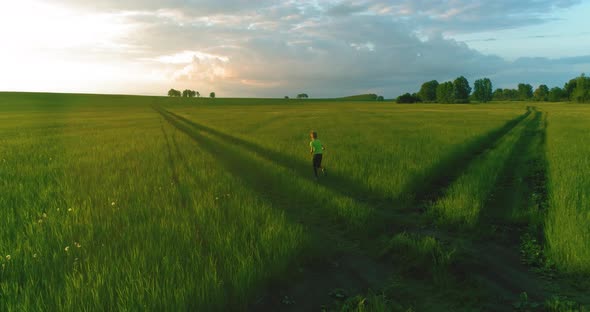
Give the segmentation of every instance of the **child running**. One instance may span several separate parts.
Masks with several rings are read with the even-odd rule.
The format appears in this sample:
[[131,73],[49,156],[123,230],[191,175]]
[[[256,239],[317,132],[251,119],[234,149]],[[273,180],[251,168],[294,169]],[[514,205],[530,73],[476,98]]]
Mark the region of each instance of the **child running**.
[[326,175],[325,168],[321,165],[322,160],[323,152],[326,149],[318,138],[317,132],[311,130],[310,135],[311,140],[310,144],[310,154],[313,155],[313,163],[312,161],[315,177],[317,181],[318,177],[318,169],[321,169],[324,176]]

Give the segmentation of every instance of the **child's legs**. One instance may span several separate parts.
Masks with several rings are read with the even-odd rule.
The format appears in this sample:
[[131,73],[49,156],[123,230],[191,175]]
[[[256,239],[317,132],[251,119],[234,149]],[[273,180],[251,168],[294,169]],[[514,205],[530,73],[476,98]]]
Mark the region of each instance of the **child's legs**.
[[321,164],[322,156],[321,154],[314,154],[313,157],[313,165],[314,173],[316,177],[318,176],[317,169],[320,168],[321,168]]

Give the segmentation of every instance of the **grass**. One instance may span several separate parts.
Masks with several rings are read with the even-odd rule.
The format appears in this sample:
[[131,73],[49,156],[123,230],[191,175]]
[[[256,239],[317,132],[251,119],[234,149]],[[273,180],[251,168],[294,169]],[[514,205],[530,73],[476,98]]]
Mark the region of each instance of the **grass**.
[[373,94],[359,94],[361,95],[357,95],[349,96],[341,98],[341,100],[346,101],[376,101],[377,99],[377,95]]
[[[465,287],[452,278],[459,244],[449,244],[430,232],[438,229],[419,215],[425,200],[440,224],[476,226],[488,217],[489,202],[513,158],[528,147],[527,133],[538,118],[535,112],[525,114],[527,105],[434,105],[400,106],[391,103],[299,100],[231,99],[175,99],[159,97],[4,93],[0,95],[0,275],[0,311],[39,310],[246,310],[267,288],[296,282],[298,268],[305,272],[307,264],[328,262],[342,254],[360,254],[401,267],[394,272],[403,276],[401,286],[347,298],[340,308],[352,311],[408,310],[437,306],[431,301],[416,304],[400,297],[405,284],[421,294],[448,286]],[[580,159],[566,163],[572,168],[558,166],[583,149],[579,144],[573,152],[557,138],[579,132],[556,107],[540,108],[550,112],[547,142],[551,198],[545,227],[550,257],[575,273],[587,270],[582,240],[559,241],[557,237],[584,230],[582,207],[574,215],[556,194],[574,189],[585,163]],[[324,161],[330,175],[315,182],[308,153],[308,132],[315,129],[327,148]],[[425,288],[416,281],[421,272],[426,272],[422,278],[440,281]],[[283,294],[296,310],[303,300]],[[517,211],[512,218],[518,222],[533,222]],[[453,306],[442,292],[433,299]],[[576,221],[578,227],[563,229],[557,225]],[[565,122],[552,124],[558,115]],[[582,125],[583,109],[576,124]],[[558,177],[569,172],[570,180]]]
[[587,191],[590,187],[590,178],[586,173],[590,165],[588,154],[590,150],[583,142],[588,138],[586,127],[587,121],[590,116],[590,109],[582,105],[570,105],[566,106],[548,105],[547,152],[550,208],[547,216],[545,233],[549,256],[561,269],[574,273],[581,272],[590,272],[590,229],[588,225],[590,221],[590,195]]
[[11,260],[4,260],[0,279],[3,310],[17,310],[22,308],[67,310],[92,309],[98,305],[106,309],[141,309],[147,305],[151,309],[220,309],[228,305],[242,305],[262,278],[284,269],[285,261],[294,255],[305,239],[300,225],[288,223],[282,212],[272,208],[269,202],[254,195],[250,189],[237,183],[232,176],[216,167],[217,159],[204,152],[189,139],[164,122],[149,106],[134,107],[111,109],[94,106],[98,110],[89,114],[74,107],[69,110],[44,112],[27,129],[3,142],[3,195],[0,201],[3,207],[0,248]]

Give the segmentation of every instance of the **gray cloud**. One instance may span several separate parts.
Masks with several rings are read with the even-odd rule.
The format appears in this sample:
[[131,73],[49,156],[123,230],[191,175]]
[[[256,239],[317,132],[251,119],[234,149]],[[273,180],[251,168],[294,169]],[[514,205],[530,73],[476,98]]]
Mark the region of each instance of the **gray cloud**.
[[467,33],[514,28],[542,23],[554,20],[549,14],[557,10],[569,8],[581,3],[581,0],[527,0],[521,1],[499,0],[495,1],[473,0],[468,1],[462,0],[405,0],[388,2],[377,0],[367,0],[363,1],[354,1],[338,2],[329,7],[328,12],[338,15],[347,14],[357,14],[361,13],[383,15],[411,23],[413,28],[422,30],[426,33],[439,32]]
[[238,13],[243,11],[254,10],[281,3],[281,0],[258,0],[254,1],[248,0],[225,0],[221,1],[217,0],[127,0],[123,1],[113,0],[94,1],[90,0],[46,0],[46,2],[95,11],[155,11],[165,9],[181,10],[193,15],[196,14],[201,15],[225,13]]
[[264,12],[269,18],[300,13],[309,18],[313,16],[347,16],[356,14],[379,15],[410,22],[412,27],[423,28],[427,30],[469,32],[509,28],[541,23],[552,20],[548,13],[580,4],[583,0],[524,0],[520,1],[502,0],[491,1],[477,0],[405,0],[391,1],[375,0],[337,1],[295,0],[282,1],[278,0],[151,0],[128,0],[124,1],[114,0],[93,1],[87,0],[47,0],[45,1],[94,11],[98,10],[114,12],[121,11],[143,11],[174,10],[188,16],[206,16],[214,14],[239,15]]
[[[578,4],[578,0],[474,1],[449,0],[353,1],[213,1],[148,0],[116,1],[47,0],[90,10],[100,9],[115,15],[137,29],[122,40],[127,48],[117,57],[159,68],[179,85],[203,90],[200,86],[215,87],[219,95],[246,96],[280,96],[306,92],[313,96],[324,97],[373,92],[393,97],[407,91],[416,91],[422,82],[433,79],[444,81],[463,75],[471,79],[490,77],[498,87],[524,81],[535,82],[541,72],[552,84],[588,64],[588,56],[574,60],[522,59],[512,62],[479,53],[463,43],[443,38],[444,33],[485,31],[542,23],[550,20],[544,13]],[[186,51],[195,55],[181,63],[161,62],[163,56],[171,57]]]

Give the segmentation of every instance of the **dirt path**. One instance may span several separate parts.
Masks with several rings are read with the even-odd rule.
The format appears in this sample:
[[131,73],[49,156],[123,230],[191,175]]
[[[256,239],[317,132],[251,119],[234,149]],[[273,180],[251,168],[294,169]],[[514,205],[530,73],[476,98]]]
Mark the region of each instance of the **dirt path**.
[[[307,311],[338,310],[345,298],[373,291],[378,292],[405,281],[410,289],[415,292],[414,298],[393,298],[410,305],[436,311],[438,307],[458,307],[457,310],[479,307],[486,311],[512,311],[525,291],[528,297],[523,306],[535,310],[534,306],[554,294],[554,281],[548,281],[522,263],[519,246],[525,226],[533,220],[513,218],[515,207],[536,205],[542,209],[543,201],[546,201],[544,169],[544,158],[526,157],[527,153],[543,154],[545,132],[543,114],[529,107],[526,113],[464,148],[462,152],[442,161],[441,167],[434,169],[427,188],[409,187],[408,191],[415,195],[415,210],[394,213],[377,210],[380,221],[367,237],[356,239],[338,237],[337,232],[322,236],[328,251],[319,253],[319,258],[296,260],[289,271],[260,291],[246,309],[254,311]],[[422,213],[426,205],[442,196],[446,188],[465,171],[471,161],[482,154],[520,123],[526,123],[526,130],[516,144],[481,219],[487,221],[480,223],[481,232],[473,235],[464,233],[451,233],[435,228]],[[449,270],[455,287],[463,288],[471,295],[470,288],[477,287],[475,302],[467,302],[464,307],[456,305],[465,294],[450,292],[448,296],[429,296],[428,292],[436,289],[429,280],[419,281],[407,276],[400,277],[400,271],[388,257],[381,257],[375,249],[382,245],[379,239],[397,234],[401,231],[432,236],[447,245],[460,246],[458,251],[461,255]],[[193,138],[201,145],[213,148],[213,139],[237,146],[258,154],[267,155],[269,160],[288,168],[303,168],[308,166],[276,152],[264,150],[257,145],[217,131],[162,109],[156,109],[169,123]],[[363,188],[343,177],[334,177],[341,183],[329,184],[325,186],[344,193],[367,195]],[[235,166],[242,167],[244,159],[236,159],[222,151],[216,146],[214,151],[230,170]],[[390,206],[395,199],[386,198],[380,194],[371,194],[369,202],[363,202],[375,207]],[[267,181],[269,185],[274,182],[271,177],[256,177]],[[334,247],[333,244],[342,244],[346,247]],[[253,168],[257,165],[253,163],[247,165]],[[439,289],[446,295],[446,289]],[[422,295],[425,302],[419,302]],[[304,194],[294,194],[295,198]]]
[[[346,295],[353,293],[362,293],[373,287],[385,286],[387,280],[382,278],[389,275],[384,273],[392,270],[359,251],[358,242],[342,239],[347,233],[334,228],[325,229],[316,224],[312,229],[314,238],[319,239],[325,250],[317,250],[311,253],[316,255],[314,259],[308,259],[301,263],[293,262],[291,271],[286,273],[294,283],[284,284],[285,278],[271,282],[271,286],[262,291],[249,308],[255,310],[319,310],[321,306],[332,298],[342,296],[343,292],[329,293],[338,289],[346,289]],[[301,206],[318,211],[322,209],[330,211],[331,207],[314,207],[314,202],[322,202],[313,198],[314,195],[295,189],[287,194],[281,191],[282,182],[262,169],[263,164],[237,153],[214,141],[202,127],[192,127],[193,125],[162,111],[160,113],[169,123],[195,140],[206,150],[216,154],[216,158],[231,172],[245,184],[278,207],[283,207],[287,213],[294,210],[301,215]],[[237,143],[241,146],[246,145],[234,139],[226,143],[233,145]],[[312,219],[300,220],[308,225],[314,223]]]
[[539,275],[532,272],[530,267],[523,264],[520,245],[524,235],[534,230],[536,236],[542,233],[542,216],[547,205],[546,178],[545,170],[546,166],[544,154],[545,146],[545,125],[542,112],[535,111],[533,119],[528,122],[525,130],[515,145],[496,186],[489,199],[480,219],[479,228],[483,231],[482,240],[476,242],[473,253],[480,256],[481,270],[473,270],[481,275],[483,280],[499,287],[500,302],[507,304],[518,301],[521,294],[526,293],[530,301],[541,303],[551,295],[547,290],[546,281]]
[[452,270],[456,276],[468,276],[491,294],[490,300],[480,305],[486,311],[544,311],[544,302],[553,296],[563,297],[563,294],[581,304],[590,304],[590,299],[587,294],[587,290],[573,287],[571,279],[554,277],[557,272],[551,270],[543,272],[537,265],[524,264],[522,243],[527,239],[535,239],[541,246],[543,239],[543,222],[547,203],[545,145],[546,115],[533,108],[533,118],[527,122],[526,128],[514,147],[502,173],[481,214],[476,236],[465,243],[465,235],[436,232],[429,233],[447,243],[461,238],[463,245],[462,256]]

